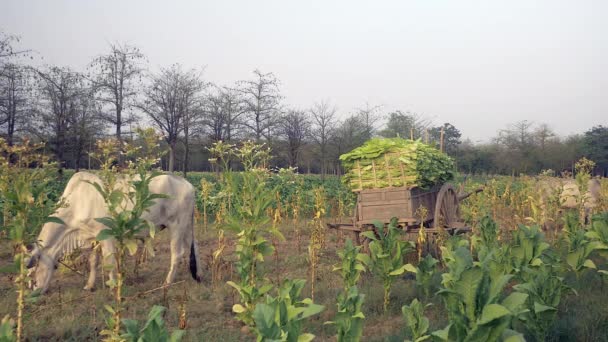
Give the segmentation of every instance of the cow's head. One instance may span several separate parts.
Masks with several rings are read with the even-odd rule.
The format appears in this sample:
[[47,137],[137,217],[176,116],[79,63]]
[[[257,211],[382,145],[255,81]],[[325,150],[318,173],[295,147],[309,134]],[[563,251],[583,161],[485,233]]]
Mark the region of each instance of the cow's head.
[[36,247],[32,252],[31,256],[27,262],[28,276],[31,280],[29,284],[31,289],[38,290],[42,293],[46,292],[50,283],[51,278],[56,268],[56,264],[54,260],[40,249]]

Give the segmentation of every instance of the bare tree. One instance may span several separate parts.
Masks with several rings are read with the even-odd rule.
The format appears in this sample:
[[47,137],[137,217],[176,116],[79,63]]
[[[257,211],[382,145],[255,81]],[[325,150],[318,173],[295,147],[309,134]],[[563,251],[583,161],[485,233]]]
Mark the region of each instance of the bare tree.
[[73,149],[74,167],[77,171],[83,166],[83,159],[87,151],[90,152],[95,140],[106,128],[107,121],[103,120],[100,114],[101,110],[99,103],[95,99],[94,89],[88,84],[84,85],[75,100],[75,104],[74,109],[71,113],[71,126],[69,131],[71,139],[71,145]]
[[169,146],[169,160],[168,171],[174,171],[175,157],[175,150],[180,134],[184,132],[189,120],[188,116],[197,109],[198,97],[204,86],[198,73],[192,70],[186,72],[182,70],[180,65],[175,64],[168,68],[162,70],[157,74],[152,76],[150,85],[146,87],[144,93],[145,99],[137,106],[150,117],[158,128],[163,132],[165,140]]
[[4,63],[7,60],[12,57],[26,55],[31,51],[29,50],[16,50],[13,46],[14,44],[19,42],[20,40],[19,36],[8,34],[4,32],[0,31],[0,64]]
[[541,149],[541,151],[544,151],[547,144],[548,140],[556,136],[555,135],[555,134],[548,124],[544,123],[538,125],[534,131],[534,137],[538,142],[538,144]]
[[37,131],[42,134],[48,136],[53,150],[61,167],[63,167],[67,138],[75,113],[79,96],[81,96],[82,88],[82,75],[66,67],[49,67],[44,70],[36,70],[38,82],[38,101],[36,110],[37,118]]
[[226,140],[231,141],[236,137],[242,125],[242,118],[246,111],[246,105],[239,91],[238,91],[233,88],[223,87],[221,91],[222,107],[225,119],[224,134]]
[[4,128],[4,134],[10,147],[13,143],[15,133],[24,128],[29,112],[29,104],[31,96],[32,85],[30,73],[26,68],[17,64],[9,63],[0,66],[0,127]]
[[364,108],[360,108],[357,110],[357,114],[360,118],[360,122],[364,124],[366,138],[369,139],[375,134],[377,128],[376,127],[377,123],[379,120],[381,115],[380,114],[381,106],[370,106],[369,103],[366,103]]
[[[360,115],[354,114],[349,117],[342,122],[336,125],[335,129],[332,132],[329,142],[332,148],[333,161],[337,163],[340,155],[349,151],[363,144],[368,139],[367,137],[368,133],[367,128]],[[340,170],[339,166],[337,169]]]
[[104,119],[116,127],[116,138],[122,140],[122,127],[133,121],[133,117],[125,117],[125,110],[129,108],[136,96],[137,83],[140,79],[143,70],[142,65],[145,60],[144,56],[137,47],[125,44],[111,44],[109,53],[98,57],[93,60],[90,66],[93,70],[93,75],[92,79],[95,87],[98,91],[98,100],[102,103],[110,108],[110,113],[104,114]]
[[204,113],[202,122],[206,130],[209,134],[209,138],[214,142],[219,141],[226,140],[224,135],[226,123],[226,118],[224,110],[223,97],[222,98],[221,88],[214,87],[214,89],[208,94],[205,97],[203,109],[203,113]]
[[242,100],[240,92],[234,89],[227,87],[214,87],[210,93],[205,97],[204,115],[203,124],[209,130],[210,138],[214,141],[221,141],[219,140],[231,141],[235,136],[239,128],[242,124],[241,119],[246,110],[245,104]]
[[250,81],[241,81],[238,89],[242,94],[246,108],[247,120],[243,123],[252,130],[256,141],[260,141],[264,137],[270,141],[272,128],[275,126],[277,117],[280,112],[280,104],[281,98],[279,90],[279,82],[273,73],[268,73],[265,74],[258,70],[254,70],[255,79]]
[[293,167],[297,167],[301,150],[306,138],[310,135],[310,122],[307,113],[303,111],[291,110],[283,116],[279,125],[279,129],[281,134],[286,141],[286,148],[289,165]]
[[315,141],[319,148],[321,165],[321,176],[323,180],[327,170],[327,155],[329,142],[331,133],[335,126],[336,108],[330,105],[328,101],[324,101],[315,104],[310,110],[313,122],[311,135],[313,140]]

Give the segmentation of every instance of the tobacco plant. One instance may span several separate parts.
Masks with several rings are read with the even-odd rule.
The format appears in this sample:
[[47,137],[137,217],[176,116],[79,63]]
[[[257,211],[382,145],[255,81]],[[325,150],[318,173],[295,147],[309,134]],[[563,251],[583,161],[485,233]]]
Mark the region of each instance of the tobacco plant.
[[301,292],[305,284],[305,280],[285,280],[277,290],[277,297],[267,296],[265,303],[260,303],[256,305],[252,316],[255,323],[254,330],[257,336],[257,341],[307,342],[314,339],[314,335],[309,333],[302,333],[302,321],[325,310],[323,305],[314,304],[310,298],[300,299]]
[[139,322],[131,319],[123,319],[122,321],[125,328],[125,332],[120,337],[122,341],[131,342],[151,342],[155,341],[162,342],[176,342],[180,341],[185,333],[185,330],[176,330],[169,334],[162,316],[166,309],[165,307],[154,305],[148,315],[147,321],[140,327]]
[[[106,204],[109,216],[94,219],[105,227],[98,234],[95,240],[100,241],[112,238],[116,243],[116,250],[113,256],[114,262],[107,266],[114,268],[117,278],[107,282],[108,286],[113,289],[115,302],[114,307],[106,305],[106,310],[112,315],[107,320],[108,329],[100,332],[109,341],[120,341],[123,304],[122,290],[124,277],[123,260],[126,251],[133,256],[137,250],[136,236],[147,229],[152,238],[155,233],[155,227],[141,217],[154,204],[157,199],[166,198],[165,194],[151,193],[149,187],[151,181],[162,173],[155,171],[149,172],[159,160],[158,141],[153,130],[138,130],[144,142],[143,148],[127,144],[121,146],[118,141],[111,139],[98,142],[99,158],[102,166],[101,177],[103,184],[90,183],[100,194]],[[129,159],[125,174],[120,174],[115,165],[119,153],[124,154],[127,158],[136,158],[134,162]],[[127,182],[128,190],[122,190],[116,186],[122,177]],[[138,155],[140,150],[145,151],[146,155]],[[121,148],[126,149],[122,153]]]
[[586,234],[587,232],[574,215],[570,214],[565,217],[564,235],[564,239],[567,245],[566,266],[575,273],[578,279],[582,271],[586,269],[597,269],[596,265],[590,257],[594,250],[602,247],[601,242],[596,240],[590,240]]
[[503,290],[513,276],[492,270],[484,263],[474,264],[468,250],[463,247],[459,247],[450,254],[448,265],[449,271],[444,275],[444,288],[438,292],[443,298],[448,313],[449,323],[445,329],[431,333],[434,338],[441,341],[491,341],[504,340],[523,341],[523,337],[508,329],[513,318],[517,317],[524,311],[523,307],[528,295],[517,292],[513,292],[503,299]]
[[428,253],[424,258],[422,258],[416,267],[416,285],[419,291],[422,291],[425,297],[429,299],[432,289],[432,282],[433,278],[436,273],[438,260],[433,257]]
[[233,311],[237,314],[237,318],[249,326],[254,326],[254,321],[252,315],[255,307],[259,300],[273,287],[267,281],[261,272],[260,267],[265,257],[272,255],[274,249],[271,243],[264,237],[265,233],[271,233],[282,239],[284,238],[279,231],[273,230],[270,224],[270,219],[265,213],[272,203],[274,192],[267,189],[263,178],[256,174],[247,172],[243,174],[243,185],[241,195],[243,199],[242,206],[228,217],[227,227],[237,233],[236,253],[237,261],[235,265],[239,279],[238,283],[230,281],[227,283],[238,291],[242,303],[233,305]]
[[421,342],[432,338],[428,331],[429,327],[429,319],[424,316],[424,311],[426,307],[430,306],[430,304],[424,305],[415,298],[412,301],[410,305],[405,305],[402,307],[402,311],[406,324],[407,329],[409,333],[412,337],[412,340],[406,340],[406,342]]
[[550,249],[550,245],[546,242],[539,226],[528,226],[520,225],[517,230],[513,233],[513,238],[508,254],[511,262],[512,272],[517,275],[527,268],[541,266],[546,253]]
[[585,233],[585,237],[593,241],[597,241],[596,248],[599,252],[599,255],[603,257],[605,260],[608,259],[608,211],[601,214],[597,214],[592,217],[591,223],[588,228],[587,232]]
[[337,342],[360,341],[363,331],[363,325],[365,317],[362,311],[365,295],[360,294],[357,286],[361,273],[366,271],[366,267],[369,263],[369,256],[365,254],[360,253],[361,247],[353,245],[352,241],[348,239],[345,244],[344,248],[337,252],[342,262],[334,267],[333,270],[340,272],[343,282],[343,291],[339,294],[337,305],[338,309],[334,320],[325,324],[335,324],[337,328]]
[[308,248],[308,257],[310,269],[311,291],[311,298],[314,300],[316,278],[317,278],[317,270],[321,251],[325,244],[325,228],[323,220],[326,213],[325,200],[325,191],[323,187],[319,187],[314,190],[314,197],[315,201],[314,212],[314,217],[310,223],[311,227],[311,235]]
[[416,273],[416,268],[410,264],[404,264],[403,260],[406,254],[415,249],[414,243],[407,241],[402,241],[399,237],[399,231],[397,227],[397,219],[394,217],[386,228],[384,224],[378,223],[375,224],[376,231],[366,231],[361,234],[372,241],[369,243],[370,255],[370,269],[382,279],[384,291],[384,300],[383,307],[385,313],[388,309],[390,301],[390,294],[393,281],[399,276],[406,272]]
[[[0,193],[4,208],[3,226],[0,226],[0,236],[8,236],[14,251],[14,263],[3,269],[5,271],[18,274],[15,280],[17,288],[17,317],[15,339],[21,342],[24,338],[24,317],[26,301],[31,300],[34,293],[28,299],[29,292],[26,285],[31,280],[27,273],[26,260],[28,253],[28,246],[35,244],[39,231],[44,223],[49,222],[64,224],[60,219],[50,216],[61,205],[48,198],[47,191],[48,186],[54,179],[56,172],[55,165],[48,162],[48,158],[39,152],[44,145],[34,145],[26,140],[21,145],[9,146],[0,137]],[[5,324],[3,329],[7,329]]]
[[528,295],[526,302],[527,311],[522,314],[520,318],[527,329],[536,341],[545,341],[549,329],[554,325],[559,305],[562,295],[571,289],[565,285],[563,278],[559,276],[553,266],[549,265],[544,265],[534,270],[527,270],[524,275],[526,282],[514,286],[514,290]]

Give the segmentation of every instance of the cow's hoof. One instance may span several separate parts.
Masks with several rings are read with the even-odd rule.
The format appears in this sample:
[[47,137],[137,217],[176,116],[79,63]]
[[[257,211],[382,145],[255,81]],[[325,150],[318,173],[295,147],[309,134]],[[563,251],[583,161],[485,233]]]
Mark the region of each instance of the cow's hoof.
[[86,286],[82,289],[86,290],[84,291],[93,292],[95,291],[95,288],[94,287]]

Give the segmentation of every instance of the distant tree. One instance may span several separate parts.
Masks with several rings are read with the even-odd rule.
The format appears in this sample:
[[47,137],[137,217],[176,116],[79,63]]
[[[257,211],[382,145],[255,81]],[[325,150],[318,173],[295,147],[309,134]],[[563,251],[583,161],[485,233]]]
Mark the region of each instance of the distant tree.
[[204,112],[203,124],[208,132],[209,136],[212,141],[221,141],[219,140],[231,141],[241,125],[241,119],[245,111],[244,104],[240,96],[240,93],[233,89],[226,87],[212,87],[212,90],[205,96],[203,113]]
[[287,158],[290,166],[297,167],[301,150],[305,142],[305,139],[310,135],[310,122],[306,111],[290,110],[287,114],[283,115],[279,125],[279,131],[286,142]]
[[30,112],[30,107],[32,87],[33,86],[30,73],[27,68],[17,64],[11,63],[7,63],[0,66],[0,126],[9,146],[13,145],[15,133],[24,129]]
[[101,110],[99,104],[95,98],[94,89],[88,84],[83,84],[83,87],[75,99],[74,108],[71,112],[71,124],[69,130],[69,134],[73,151],[74,163],[74,167],[77,171],[84,166],[83,159],[89,151],[89,154],[96,139],[107,127],[107,122],[103,120],[100,114]]
[[372,106],[368,103],[366,103],[364,108],[357,109],[356,114],[359,118],[359,122],[363,124],[364,133],[367,139],[371,139],[376,132],[377,128],[376,126],[381,117],[380,112],[382,106]]
[[235,138],[243,124],[243,117],[247,109],[247,104],[244,102],[240,92],[234,88],[223,87],[220,93],[222,101],[222,111],[224,115],[224,136],[227,141],[231,141]]
[[313,106],[310,110],[312,121],[311,135],[312,139],[318,146],[320,154],[320,162],[321,178],[324,179],[327,171],[327,163],[328,147],[332,132],[335,126],[336,120],[336,108],[330,105],[328,101],[323,101],[313,105]]
[[[144,90],[144,100],[136,106],[150,117],[154,123],[162,132],[169,147],[169,156],[168,171],[173,173],[175,166],[175,156],[176,148],[180,134],[184,133],[185,129],[189,123],[189,116],[195,111],[199,109],[195,107],[199,102],[199,96],[204,86],[198,73],[192,70],[188,71],[183,71],[180,65],[175,64],[170,67],[165,69],[161,69],[159,73],[151,76],[150,84]],[[186,152],[186,161],[188,152]]]
[[[361,121],[361,116],[354,114],[347,118],[342,122],[336,125],[336,127],[332,132],[331,140],[330,141],[333,153],[332,153],[334,162],[339,165],[338,159],[340,155],[362,145],[368,138],[368,132],[365,123]],[[339,166],[337,170],[340,170]]]
[[399,137],[409,139],[413,133],[414,138],[416,139],[421,137],[426,129],[430,127],[430,121],[421,115],[415,113],[398,111],[390,113],[388,119],[386,126],[379,134],[385,137]]
[[203,107],[203,118],[202,123],[204,127],[204,131],[208,134],[210,139],[214,142],[226,140],[224,135],[226,123],[225,113],[223,110],[223,99],[220,90],[216,88],[216,89],[205,96]]
[[474,144],[469,140],[465,140],[459,148],[455,159],[456,165],[460,171],[469,174],[498,173],[498,168],[495,162],[495,157],[498,152],[497,150],[497,146],[492,144]]
[[272,130],[275,126],[281,110],[280,106],[281,98],[278,79],[271,73],[265,74],[258,70],[255,70],[253,80],[239,82],[238,90],[242,95],[242,99],[245,105],[246,120],[244,120],[244,124],[252,131],[257,142],[261,141],[264,137],[270,141]]
[[501,130],[496,140],[496,142],[505,148],[505,152],[502,157],[502,161],[510,164],[511,172],[522,173],[528,173],[533,172],[539,168],[538,161],[534,156],[535,145],[534,142],[534,137],[532,129],[534,124],[526,119],[509,125],[507,129]]
[[439,148],[440,146],[441,134],[442,129],[443,131],[443,142],[444,152],[450,155],[454,155],[456,151],[461,143],[461,138],[462,134],[456,127],[449,123],[445,123],[441,126],[435,127],[429,129],[429,134],[434,144]]
[[544,151],[546,146],[548,142],[551,138],[555,137],[555,134],[548,124],[544,123],[541,123],[534,129],[533,138],[536,142],[536,144],[540,147],[541,151]]
[[596,126],[585,132],[583,139],[583,151],[586,157],[596,162],[596,167],[600,169],[603,176],[608,176],[608,127],[600,125],[601,126]]
[[20,56],[28,54],[31,50],[19,49],[15,49],[14,44],[19,42],[20,40],[19,36],[13,35],[0,31],[0,65],[6,62],[12,57]]
[[94,59],[90,65],[93,74],[91,78],[97,91],[98,99],[101,103],[109,107],[109,112],[104,115],[105,120],[115,126],[116,130],[116,136],[118,140],[122,140],[122,127],[132,122],[135,117],[125,117],[125,111],[134,103],[137,93],[138,83],[141,79],[145,57],[137,47],[126,44],[120,44],[111,44],[109,53],[100,56]]
[[83,79],[82,75],[66,67],[49,67],[42,70],[36,70],[37,80],[38,101],[36,107],[37,124],[36,131],[46,137],[47,137],[52,149],[56,156],[61,168],[64,166],[66,145],[75,114],[78,106],[78,102],[83,90]]

